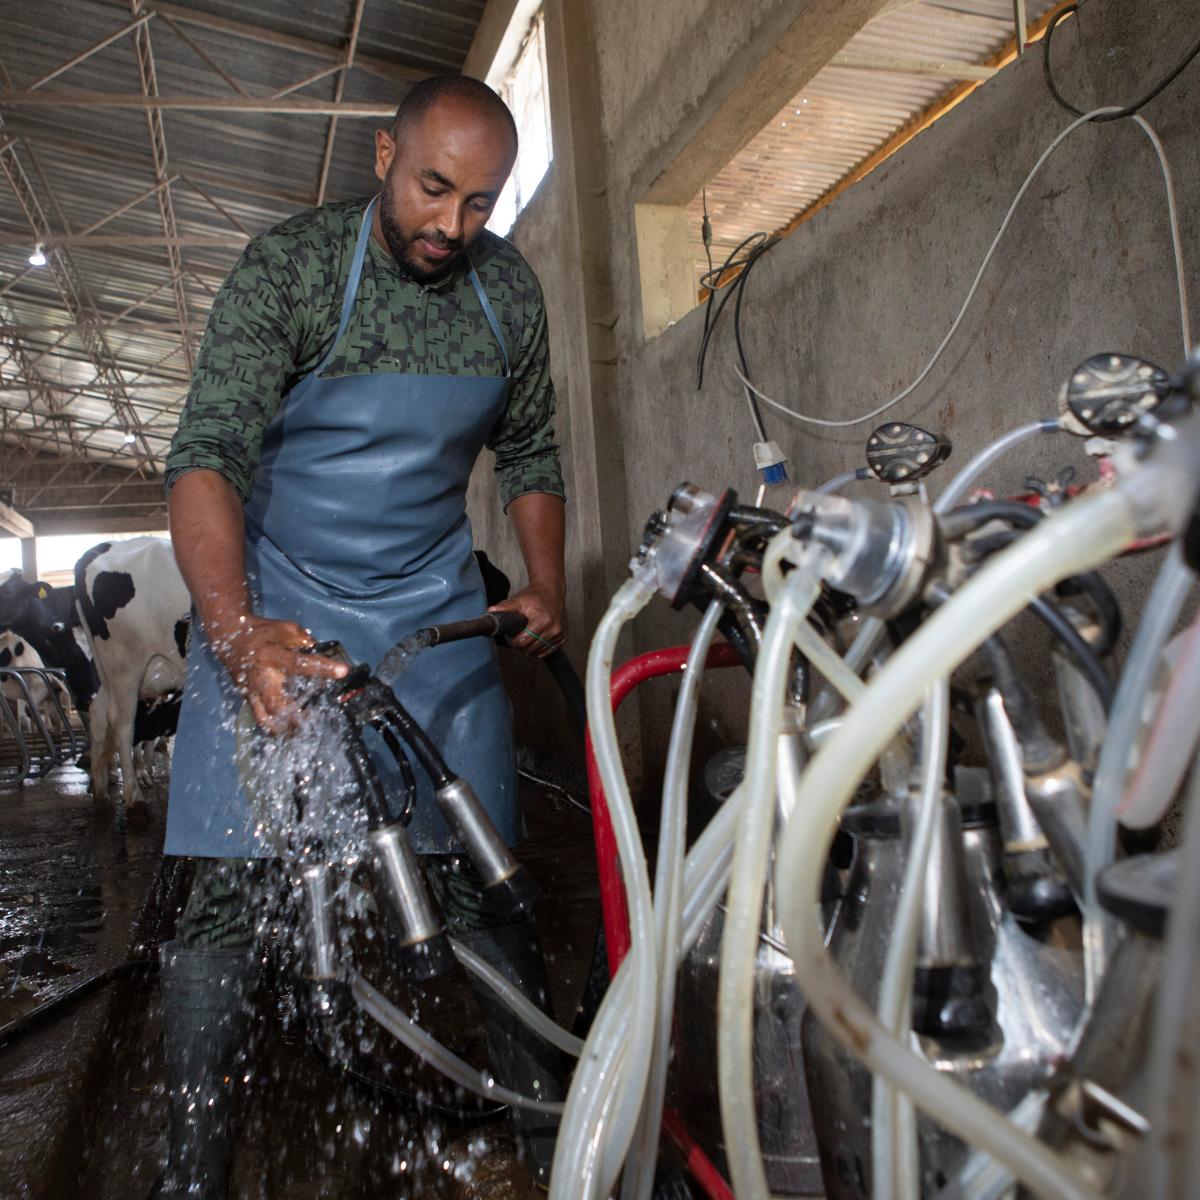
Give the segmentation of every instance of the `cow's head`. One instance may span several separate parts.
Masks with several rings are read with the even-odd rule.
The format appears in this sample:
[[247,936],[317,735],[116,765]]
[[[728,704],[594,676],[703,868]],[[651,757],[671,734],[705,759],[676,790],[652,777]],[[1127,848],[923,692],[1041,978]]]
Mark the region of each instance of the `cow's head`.
[[45,599],[50,593],[49,587],[41,582],[31,583],[25,580],[18,569],[13,569],[0,585],[0,629],[6,629],[28,618],[30,605],[40,599]]

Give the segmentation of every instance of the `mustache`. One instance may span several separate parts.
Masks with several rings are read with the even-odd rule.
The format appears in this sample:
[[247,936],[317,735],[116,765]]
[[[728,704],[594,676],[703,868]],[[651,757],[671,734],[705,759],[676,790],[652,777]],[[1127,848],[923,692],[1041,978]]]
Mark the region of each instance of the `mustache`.
[[423,230],[416,233],[413,240],[425,240],[440,248],[459,250],[463,247],[463,239],[447,239],[440,231],[430,230]]

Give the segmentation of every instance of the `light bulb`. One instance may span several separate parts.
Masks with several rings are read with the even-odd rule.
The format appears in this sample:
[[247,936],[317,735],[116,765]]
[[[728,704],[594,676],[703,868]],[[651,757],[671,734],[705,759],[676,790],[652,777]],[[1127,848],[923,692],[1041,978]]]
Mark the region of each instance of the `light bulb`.
[[126,432],[123,440],[125,445],[130,445],[134,443],[136,439],[135,434],[131,432]]
[[38,244],[35,248],[34,252],[30,255],[28,260],[31,265],[36,267],[45,266],[47,261],[41,244]]

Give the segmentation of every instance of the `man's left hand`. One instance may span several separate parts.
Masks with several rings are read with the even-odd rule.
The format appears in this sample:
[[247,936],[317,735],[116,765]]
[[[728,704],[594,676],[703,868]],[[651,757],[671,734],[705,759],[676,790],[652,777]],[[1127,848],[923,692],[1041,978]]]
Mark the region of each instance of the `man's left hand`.
[[562,593],[543,584],[530,584],[506,600],[490,607],[489,611],[510,611],[519,613],[526,619],[526,630],[512,639],[511,646],[534,657],[545,657],[561,647],[566,636],[565,598]]

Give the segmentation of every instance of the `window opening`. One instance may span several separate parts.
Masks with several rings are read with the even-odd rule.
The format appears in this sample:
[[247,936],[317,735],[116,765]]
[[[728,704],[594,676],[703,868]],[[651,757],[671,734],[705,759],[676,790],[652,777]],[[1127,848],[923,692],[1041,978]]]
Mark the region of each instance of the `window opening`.
[[549,167],[553,157],[551,135],[545,51],[544,11],[538,10],[512,68],[496,88],[511,110],[518,128],[519,146],[514,168],[494,208],[487,227],[504,236],[510,231],[518,215],[532,198]]

